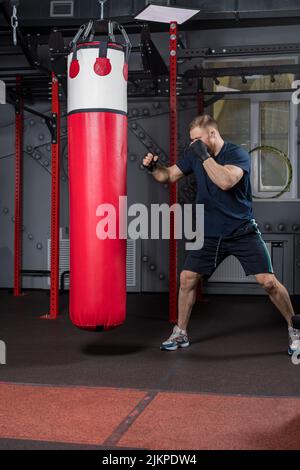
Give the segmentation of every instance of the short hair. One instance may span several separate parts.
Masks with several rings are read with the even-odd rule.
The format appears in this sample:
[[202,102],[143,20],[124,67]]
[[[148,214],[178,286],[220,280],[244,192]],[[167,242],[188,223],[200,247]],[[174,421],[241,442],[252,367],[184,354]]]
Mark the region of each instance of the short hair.
[[191,122],[189,126],[189,130],[192,130],[193,128],[200,127],[200,128],[213,127],[218,130],[218,125],[214,118],[207,114],[203,114],[195,117]]

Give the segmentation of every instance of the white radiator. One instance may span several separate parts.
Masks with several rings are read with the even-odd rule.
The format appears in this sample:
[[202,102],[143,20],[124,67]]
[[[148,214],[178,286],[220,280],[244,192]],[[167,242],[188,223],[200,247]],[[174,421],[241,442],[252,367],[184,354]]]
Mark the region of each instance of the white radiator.
[[126,283],[127,287],[135,287],[137,282],[136,269],[136,240],[127,240],[127,246],[126,267]]
[[[137,263],[136,256],[136,240],[127,240],[126,272],[126,283],[127,287],[135,287],[137,282],[136,263]],[[70,267],[70,242],[68,238],[62,238],[62,230],[60,230],[60,237],[59,260],[59,278],[64,271],[69,271]],[[49,238],[48,241],[47,260],[48,268],[46,269],[50,270],[51,264],[51,241]],[[65,289],[69,288],[69,276],[65,276]],[[48,277],[48,284],[50,287],[50,277]]]

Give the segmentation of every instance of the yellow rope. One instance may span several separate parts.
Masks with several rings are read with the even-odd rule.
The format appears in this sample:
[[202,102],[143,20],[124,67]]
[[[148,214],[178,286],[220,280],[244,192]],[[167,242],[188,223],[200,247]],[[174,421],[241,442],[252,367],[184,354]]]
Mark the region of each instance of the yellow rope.
[[272,152],[280,157],[285,163],[287,167],[288,173],[288,177],[287,182],[283,189],[278,193],[272,196],[268,197],[262,197],[253,195],[253,198],[260,199],[268,199],[277,198],[281,196],[281,195],[289,190],[292,180],[293,175],[293,171],[291,163],[287,155],[282,151],[272,146],[262,145],[264,146],[258,146],[248,152],[250,154],[256,151],[263,150],[269,151]]

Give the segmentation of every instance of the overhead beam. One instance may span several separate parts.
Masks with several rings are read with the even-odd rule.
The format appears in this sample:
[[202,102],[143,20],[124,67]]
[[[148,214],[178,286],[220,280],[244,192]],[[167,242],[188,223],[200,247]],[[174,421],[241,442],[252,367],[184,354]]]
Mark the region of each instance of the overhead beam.
[[289,54],[291,53],[300,54],[300,43],[288,43],[286,44],[265,44],[257,45],[235,46],[226,46],[215,48],[182,48],[178,50],[178,58],[183,59],[204,58],[206,59],[245,56],[249,56],[281,54]]
[[189,70],[184,73],[183,78],[197,78],[202,77],[213,78],[217,77],[238,76],[264,75],[268,75],[272,74],[277,75],[289,73],[296,74],[300,72],[300,65],[272,65],[268,66],[264,66],[242,67],[206,68],[202,68]]

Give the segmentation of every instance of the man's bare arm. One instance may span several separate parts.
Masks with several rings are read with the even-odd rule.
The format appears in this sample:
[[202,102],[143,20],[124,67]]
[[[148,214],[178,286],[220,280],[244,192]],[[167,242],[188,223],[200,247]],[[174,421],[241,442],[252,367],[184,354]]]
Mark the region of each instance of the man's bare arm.
[[203,162],[204,168],[210,178],[217,186],[226,191],[230,189],[234,186],[240,181],[243,176],[244,172],[240,167],[233,165],[219,165],[213,158],[209,158]]
[[[184,175],[180,169],[178,168],[176,164],[169,167],[166,167],[158,163],[157,164],[156,168],[151,172],[155,180],[161,183],[173,183],[181,179]],[[157,162],[158,158],[157,156],[153,156],[153,154],[149,153],[143,158],[143,165],[146,166],[151,165],[151,162]]]
[[158,165],[156,169],[153,172],[153,176],[156,180],[157,181],[163,183],[167,182],[168,183],[173,183],[177,181],[183,177],[184,175],[181,171],[177,166],[176,164],[170,167],[166,167],[161,165]]

